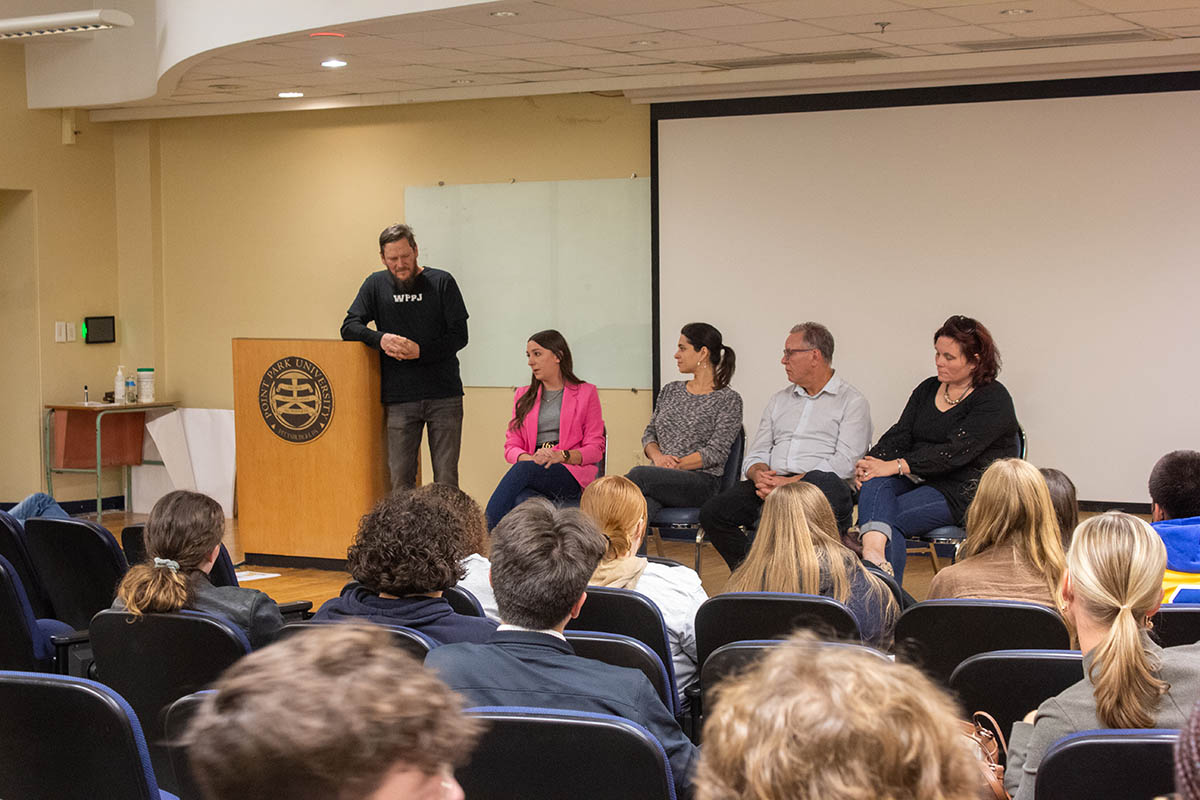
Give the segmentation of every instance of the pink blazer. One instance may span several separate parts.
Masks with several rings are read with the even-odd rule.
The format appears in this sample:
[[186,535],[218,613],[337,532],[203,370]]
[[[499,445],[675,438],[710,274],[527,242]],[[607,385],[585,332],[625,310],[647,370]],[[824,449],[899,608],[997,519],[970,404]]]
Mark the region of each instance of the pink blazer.
[[[601,407],[596,386],[587,382],[576,385],[566,384],[561,408],[558,450],[580,450],[582,465],[564,465],[582,487],[586,487],[597,475],[599,462],[605,451],[604,426]],[[516,463],[520,454],[533,454],[537,448],[537,429],[541,400],[541,388],[538,397],[518,430],[507,430],[505,444],[505,458],[510,463]],[[528,386],[518,387],[514,395],[514,416],[516,401],[528,390]]]

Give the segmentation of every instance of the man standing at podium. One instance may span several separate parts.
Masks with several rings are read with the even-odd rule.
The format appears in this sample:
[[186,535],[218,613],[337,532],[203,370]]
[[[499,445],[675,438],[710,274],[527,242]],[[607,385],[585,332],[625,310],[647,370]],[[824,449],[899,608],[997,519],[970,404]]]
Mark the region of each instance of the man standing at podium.
[[[434,481],[457,486],[463,410],[463,390],[456,353],[468,344],[467,313],[462,295],[452,275],[444,270],[418,266],[418,247],[411,227],[398,222],[383,230],[379,238],[381,260],[386,269],[372,273],[365,279],[341,326],[342,340],[361,341],[380,350],[382,401],[387,409],[388,463],[393,490],[415,486],[421,433],[427,425]],[[373,320],[377,330],[366,327]]]

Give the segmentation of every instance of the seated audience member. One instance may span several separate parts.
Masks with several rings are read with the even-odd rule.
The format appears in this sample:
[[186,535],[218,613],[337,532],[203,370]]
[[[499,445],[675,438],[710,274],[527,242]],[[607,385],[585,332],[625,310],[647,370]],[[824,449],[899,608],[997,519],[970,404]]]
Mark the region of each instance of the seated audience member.
[[620,716],[640,724],[659,740],[668,756],[677,787],[682,791],[689,787],[696,747],[686,738],[644,673],[576,656],[562,633],[568,621],[577,616],[586,598],[585,589],[606,548],[605,538],[579,509],[556,509],[546,500],[535,497],[507,514],[493,531],[491,577],[503,623],[488,644],[449,644],[432,650],[425,661],[453,689],[462,693],[471,705],[513,705],[596,712]]
[[48,494],[41,492],[37,492],[28,496],[8,510],[9,515],[22,525],[28,519],[37,517],[42,518],[69,519],[70,515]]
[[743,408],[741,396],[729,386],[736,364],[734,349],[724,345],[720,331],[706,323],[689,323],[682,328],[674,359],[680,372],[691,375],[690,381],[674,381],[663,386],[642,439],[644,453],[652,462],[652,466],[636,466],[627,475],[643,493],[648,507],[648,519],[652,521],[663,507],[700,507],[718,491],[731,448],[742,424]]
[[1155,464],[1149,479],[1149,491],[1152,502],[1152,526],[1162,539],[1167,550],[1167,569],[1164,579],[1164,602],[1200,603],[1200,451],[1178,450],[1165,455]]
[[137,614],[173,612],[182,609],[201,611],[221,617],[244,630],[253,648],[261,647],[274,639],[283,622],[278,606],[269,596],[253,588],[211,585],[208,576],[219,555],[225,528],[223,508],[213,499],[197,492],[177,490],[164,495],[153,506],[144,531],[147,561],[130,567],[117,588],[112,608]]
[[834,338],[827,327],[813,321],[795,325],[785,341],[781,361],[790,384],[770,397],[754,437],[749,442],[743,464],[745,479],[702,505],[699,519],[708,537],[732,571],[745,558],[754,537],[745,530],[756,524],[766,497],[777,487],[801,480],[819,487],[829,501],[842,532],[850,528],[854,503],[848,481],[853,476],[855,463],[865,453],[872,437],[870,406],[861,392],[833,371]]
[[997,458],[1019,456],[1017,440],[1019,428],[1012,400],[1006,388],[995,379],[1000,369],[1000,354],[989,331],[975,319],[958,315],[950,317],[934,334],[936,375],[925,380],[914,389],[899,419],[855,466],[855,479],[861,490],[858,500],[858,522],[865,558],[893,571],[897,582],[902,582],[906,556],[905,537],[914,537],[944,526],[961,525],[983,471]]
[[596,480],[584,491],[580,507],[596,524],[608,540],[607,550],[589,581],[591,585],[630,589],[645,595],[658,606],[666,624],[680,703],[684,702],[684,690],[698,679],[698,669],[694,625],[696,611],[707,598],[698,574],[687,566],[656,563],[637,556],[647,525],[647,502],[638,488],[628,477],[606,476]]
[[1182,728],[1200,696],[1200,644],[1161,649],[1148,636],[1148,619],[1159,610],[1166,552],[1161,540],[1145,521],[1122,512],[1109,512],[1081,522],[1074,534],[1063,581],[1064,615],[1077,633],[1086,678],[1043,703],[1023,721],[1013,725],[1004,784],[1017,800],[1033,799],[1038,766],[1050,746],[1061,738],[1083,730],[1106,728]]
[[748,670],[718,685],[713,710],[706,715],[702,750],[695,783],[697,800],[827,800],[834,798],[905,800],[977,800],[980,796],[980,770],[964,741],[957,710],[949,697],[914,667],[884,660],[861,649],[822,645],[802,631],[769,652]]
[[864,639],[872,645],[888,648],[899,610],[889,586],[867,571],[857,556],[842,544],[831,507],[819,489],[808,484],[796,483],[780,487],[769,495],[765,503],[756,538],[746,559],[732,574],[724,588],[724,592],[788,592],[827,596],[846,604],[855,616]]
[[557,502],[578,501],[584,488],[598,475],[598,465],[605,452],[604,425],[597,387],[578,378],[573,371],[573,360],[568,344],[560,332],[550,329],[533,334],[527,342],[527,361],[532,373],[529,385],[516,389],[512,416],[506,433],[504,455],[511,466],[499,483],[487,503],[486,514],[490,531],[511,508],[532,497],[545,497]]
[[479,722],[462,714],[460,699],[426,669],[390,642],[386,632],[363,625],[332,625],[298,634],[241,660],[224,673],[205,698],[182,741],[205,800],[422,800],[429,797],[462,800],[463,793],[453,775],[453,768],[467,761],[479,733]]
[[415,491],[428,493],[447,505],[459,520],[458,529],[463,532],[467,554],[459,563],[466,572],[457,585],[470,591],[480,603],[487,617],[498,621],[499,616],[490,582],[489,540],[485,517],[482,510],[474,499],[457,487],[441,483],[431,483],[420,487]]
[[1069,548],[1071,535],[1078,524],[1078,504],[1076,487],[1067,475],[1058,469],[1041,467],[1040,471],[1047,485],[1056,517],[1064,552]]
[[460,562],[466,551],[459,519],[446,504],[430,493],[403,489],[382,500],[362,518],[353,544],[347,550],[347,569],[355,580],[345,586],[339,597],[328,600],[313,617],[318,621],[337,621],[358,618],[382,624],[401,625],[418,630],[438,642],[487,641],[497,626],[493,620],[457,614],[442,595],[444,589],[456,584],[463,572]]
[[1046,483],[1037,469],[1026,461],[1012,458],[995,461],[984,473],[967,514],[967,537],[960,549],[958,562],[940,570],[931,581],[927,598],[971,598],[1026,601],[1057,608],[1065,557],[1055,512]]
[[1192,710],[1186,726],[1182,730],[1175,749],[1175,800],[1200,800],[1200,702]]

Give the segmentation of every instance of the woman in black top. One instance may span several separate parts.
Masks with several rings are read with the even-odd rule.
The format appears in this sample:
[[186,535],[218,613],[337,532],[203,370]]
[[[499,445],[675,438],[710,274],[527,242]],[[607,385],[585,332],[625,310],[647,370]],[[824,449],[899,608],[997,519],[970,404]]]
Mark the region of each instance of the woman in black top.
[[899,419],[856,466],[855,483],[860,488],[858,520],[865,558],[893,570],[897,582],[902,581],[906,555],[905,539],[945,526],[961,525],[981,475],[994,459],[1018,456],[1019,429],[1011,396],[995,378],[1000,368],[1000,356],[989,330],[972,318],[957,315],[950,317],[934,336],[936,373],[914,389]]

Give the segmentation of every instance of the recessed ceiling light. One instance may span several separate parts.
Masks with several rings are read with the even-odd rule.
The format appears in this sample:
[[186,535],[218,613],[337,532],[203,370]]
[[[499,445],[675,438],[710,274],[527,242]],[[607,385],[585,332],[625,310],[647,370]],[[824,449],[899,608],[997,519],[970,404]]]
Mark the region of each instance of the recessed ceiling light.
[[500,11],[495,11],[490,13],[490,16],[502,18],[514,17],[519,16],[519,12],[507,10],[502,10]]
[[328,37],[339,38],[344,38],[346,34],[335,32],[315,32],[309,34],[310,38]]
[[278,95],[279,98],[299,98],[304,97],[304,93],[296,91],[287,91],[283,92],[279,92]]
[[1032,9],[1020,8],[1011,8],[1007,9],[1004,9],[999,12],[1002,15],[1022,15],[1032,13]]
[[472,84],[474,81],[470,79],[456,79],[452,80],[452,84],[459,85],[463,85]]
[[331,58],[321,62],[321,66],[327,68],[338,68],[347,66],[347,62],[337,58]]
[[649,46],[654,45],[659,43],[653,40],[637,40],[629,42],[630,45],[637,46]]

